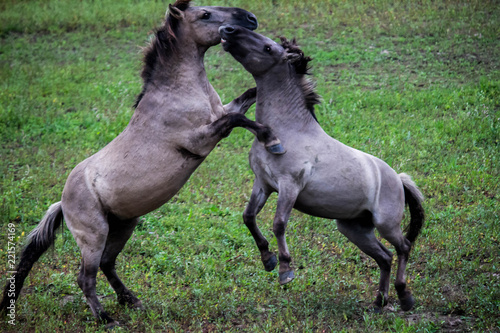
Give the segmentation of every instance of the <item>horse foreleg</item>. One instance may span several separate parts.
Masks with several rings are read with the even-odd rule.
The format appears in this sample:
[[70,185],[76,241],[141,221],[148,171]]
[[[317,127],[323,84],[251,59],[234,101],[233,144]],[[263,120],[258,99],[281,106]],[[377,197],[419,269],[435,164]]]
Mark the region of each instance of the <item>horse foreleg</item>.
[[138,218],[133,220],[125,221],[114,220],[110,221],[110,228],[107,239],[105,248],[101,259],[100,266],[101,269],[107,278],[110,284],[117,294],[118,302],[122,305],[128,304],[129,307],[142,309],[142,303],[122,282],[118,276],[115,269],[116,258],[121,251],[132,234],[138,222]]
[[266,271],[272,271],[275,267],[277,263],[277,259],[275,254],[269,251],[269,244],[268,242],[261,232],[256,223],[256,216],[261,210],[265,204],[270,194],[260,186],[257,180],[254,183],[251,196],[243,215],[243,219],[245,224],[251,233],[261,254],[261,259]]
[[241,95],[229,103],[223,106],[225,113],[238,113],[245,114],[248,110],[256,101],[256,95],[257,91],[256,88],[251,88]]
[[299,191],[291,190],[282,190],[281,185],[278,197],[277,207],[273,224],[273,231],[277,239],[279,255],[279,283],[282,285],[294,280],[294,272],[290,265],[292,259],[287,246],[285,234],[288,220],[296,200]]
[[273,154],[280,155],[286,152],[278,138],[274,134],[270,128],[247,118],[242,113],[229,113],[209,125],[211,129],[209,129],[213,136],[219,136],[222,138],[229,135],[233,128],[238,127],[244,128],[254,134],[259,142],[263,143],[267,151]]
[[202,126],[198,128],[194,128],[183,135],[179,135],[176,139],[177,149],[184,155],[191,158],[200,159],[206,158],[219,141],[228,136],[234,127],[241,127],[246,129],[255,135],[258,140],[266,147],[267,151],[273,154],[280,155],[286,152],[279,140],[274,134],[270,128],[247,118],[241,113],[230,113],[224,115],[215,121],[207,125]]

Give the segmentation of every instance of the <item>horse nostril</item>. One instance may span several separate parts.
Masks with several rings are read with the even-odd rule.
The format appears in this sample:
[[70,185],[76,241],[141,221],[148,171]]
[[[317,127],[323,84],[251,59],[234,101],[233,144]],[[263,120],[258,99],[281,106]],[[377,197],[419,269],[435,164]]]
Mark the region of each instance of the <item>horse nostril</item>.
[[234,32],[235,30],[235,28],[231,26],[228,25],[223,27],[223,31],[228,34],[230,34]]
[[250,22],[256,25],[258,24],[257,21],[257,19],[255,15],[251,14],[249,14],[247,18]]

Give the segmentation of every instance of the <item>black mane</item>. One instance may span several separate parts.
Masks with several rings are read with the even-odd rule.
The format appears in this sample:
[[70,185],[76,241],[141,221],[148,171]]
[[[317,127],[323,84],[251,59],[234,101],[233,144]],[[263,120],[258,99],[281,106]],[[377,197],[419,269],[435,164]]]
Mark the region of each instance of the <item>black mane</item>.
[[[177,36],[179,21],[173,16],[169,14],[166,19],[164,24],[154,31],[154,36],[148,46],[144,49],[143,66],[141,74],[143,81],[143,87],[141,92],[137,97],[133,107],[135,109],[145,94],[146,90],[152,79],[155,68],[158,62],[162,62],[169,58],[171,54],[176,52]],[[177,0],[172,6],[177,7],[178,9],[183,11],[187,9],[191,0]]]
[[321,103],[321,97],[316,93],[315,88],[315,83],[306,77],[306,75],[310,75],[310,69],[309,62],[313,59],[305,56],[303,51],[299,48],[296,42],[295,38],[290,41],[283,37],[280,37],[282,44],[282,46],[288,54],[294,54],[299,56],[291,58],[290,63],[295,70],[296,74],[301,75],[301,86],[304,96],[307,108],[310,112],[316,121],[317,121],[314,109],[314,105]]

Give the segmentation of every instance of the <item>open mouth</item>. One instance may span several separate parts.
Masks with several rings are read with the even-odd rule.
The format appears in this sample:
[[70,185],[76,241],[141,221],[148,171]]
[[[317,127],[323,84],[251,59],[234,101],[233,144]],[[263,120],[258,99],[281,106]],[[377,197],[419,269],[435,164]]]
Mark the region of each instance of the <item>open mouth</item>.
[[220,29],[218,30],[221,37],[221,42],[223,45],[228,43],[226,38],[231,34],[234,33],[235,29],[235,28],[230,25],[224,25],[218,28]]
[[221,45],[223,50],[227,52],[229,52],[231,48],[231,43],[229,42],[225,39],[221,38]]

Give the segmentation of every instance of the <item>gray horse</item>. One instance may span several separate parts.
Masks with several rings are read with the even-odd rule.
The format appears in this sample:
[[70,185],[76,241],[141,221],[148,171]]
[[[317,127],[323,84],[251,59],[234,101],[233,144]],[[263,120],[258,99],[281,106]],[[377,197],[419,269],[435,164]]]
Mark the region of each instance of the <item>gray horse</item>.
[[203,59],[208,48],[221,42],[217,29],[224,24],[237,24],[252,29],[258,28],[256,17],[250,12],[237,8],[211,7],[191,7],[188,0],[183,0],[171,5],[163,26],[158,29],[154,38],[145,52],[142,76],[144,83],[143,89],[136,101],[134,113],[126,129],[104,148],[76,166],[67,179],[60,202],[53,204],[37,227],[29,236],[27,247],[23,250],[15,279],[15,295],[6,286],[0,309],[4,311],[18,297],[25,279],[33,265],[54,241],[55,231],[61,224],[63,218],[81,250],[82,258],[81,270],[77,280],[95,317],[111,326],[117,323],[106,314],[96,295],[96,275],[100,267],[117,294],[119,303],[141,308],[141,301],[120,281],[115,270],[115,260],[136,227],[139,217],[159,207],[175,195],[221,139],[229,134],[232,128],[238,126],[250,129],[270,152],[277,154],[284,152],[278,140],[268,128],[247,119],[243,114],[255,101],[255,89],[251,89],[224,107],[219,97],[207,79]]
[[[305,56],[295,43],[284,40],[282,46],[268,38],[244,28],[229,26],[220,27],[223,47],[253,75],[257,86],[256,121],[272,127],[287,150],[286,155],[274,156],[266,153],[256,141],[253,145],[249,157],[251,167],[255,175],[255,179],[250,200],[243,215],[244,221],[257,243],[265,269],[272,270],[277,263],[276,257],[268,248],[268,243],[256,225],[256,217],[272,192],[278,192],[277,208],[273,224],[273,231],[277,239],[279,255],[279,283],[284,284],[290,282],[295,276],[290,266],[291,258],[285,239],[285,230],[292,208],[314,216],[337,220],[338,230],[367,254],[375,259],[381,270],[379,290],[374,304],[377,311],[387,304],[392,254],[374,235],[374,228],[397,249],[398,267],[395,285],[403,310],[410,310],[415,302],[406,287],[405,270],[410,250],[423,225],[424,213],[421,203],[423,196],[407,174],[398,174],[382,160],[347,146],[329,136],[318,123],[314,114],[314,105],[319,103],[319,96],[315,93],[313,84],[306,78],[308,63],[311,59]],[[406,202],[409,206],[411,217],[408,233],[404,236],[401,230],[401,223]]]

